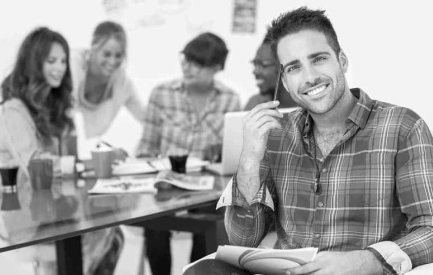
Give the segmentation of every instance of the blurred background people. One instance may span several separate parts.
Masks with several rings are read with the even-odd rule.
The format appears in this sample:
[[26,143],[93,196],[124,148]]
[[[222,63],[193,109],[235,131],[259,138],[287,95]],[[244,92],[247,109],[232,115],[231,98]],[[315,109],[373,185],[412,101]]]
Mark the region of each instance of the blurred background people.
[[[94,31],[90,49],[86,50],[73,50],[70,61],[73,83],[73,95],[75,102],[76,109],[81,116],[77,123],[77,131],[83,135],[82,140],[95,137],[98,138],[106,132],[115,118],[121,107],[125,106],[138,121],[143,122],[145,113],[145,108],[143,103],[137,93],[136,87],[132,81],[127,75],[125,69],[125,62],[127,54],[127,37],[124,29],[120,24],[110,21],[106,21],[97,25]],[[85,148],[84,141],[80,146]]]
[[[250,98],[245,106],[244,110],[250,110],[259,104],[273,100],[277,81],[282,81],[277,79],[279,67],[272,53],[270,45],[264,40],[258,49],[254,58],[251,62],[253,66],[253,73],[255,77],[257,86],[259,89],[259,93]],[[277,98],[280,102],[279,108],[297,107],[297,106],[289,94],[285,89],[281,82],[278,87],[278,94]]]
[[[136,151],[136,156],[145,156],[166,155],[173,149],[182,149],[192,156],[206,158],[215,146],[222,142],[224,116],[225,112],[240,111],[240,100],[237,94],[229,88],[214,78],[217,73],[224,69],[228,51],[225,42],[215,34],[207,32],[199,35],[186,44],[180,55],[180,63],[183,75],[182,79],[178,79],[159,85],[152,91],[146,112],[142,136]],[[147,254],[153,275],[169,275],[171,270],[170,232],[153,230],[145,228]],[[194,234],[193,239],[193,245],[191,255],[191,262],[205,256],[205,235]],[[220,152],[213,152],[213,154],[220,154]]]
[[225,42],[215,34],[207,32],[199,35],[189,42],[181,52],[179,57],[183,76],[182,79],[178,79],[158,85],[151,93],[145,116],[142,136],[136,151],[137,156],[145,156],[166,155],[171,148],[182,149],[188,152],[190,156],[198,157],[203,159],[212,145],[221,144],[222,140],[222,132],[225,112],[240,111],[240,100],[237,94],[224,84],[213,78],[219,71],[223,70],[228,52]]
[[[33,30],[26,38],[20,47],[14,67],[10,75],[5,78],[1,85],[2,101],[0,105],[0,160],[5,161],[17,161],[20,167],[19,171],[18,188],[22,190],[29,187],[19,185],[30,184],[27,168],[30,159],[39,152],[43,152],[47,154],[58,155],[60,151],[59,145],[62,138],[73,132],[74,126],[73,121],[68,115],[73,105],[71,96],[72,86],[71,74],[69,64],[69,46],[63,35],[44,27]],[[84,274],[112,274],[123,243],[123,237],[119,228],[115,227],[83,235],[82,247],[84,268]],[[56,274],[57,265],[54,259],[40,262],[38,266],[48,274]],[[36,253],[34,256],[37,261],[41,255]],[[54,245],[50,246],[54,251]]]

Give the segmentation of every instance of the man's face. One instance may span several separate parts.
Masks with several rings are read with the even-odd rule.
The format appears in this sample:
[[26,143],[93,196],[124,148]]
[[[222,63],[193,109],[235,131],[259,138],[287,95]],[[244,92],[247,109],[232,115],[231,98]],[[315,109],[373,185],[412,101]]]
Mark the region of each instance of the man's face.
[[253,73],[255,77],[257,85],[259,89],[261,94],[265,94],[273,91],[277,80],[278,71],[278,67],[272,54],[271,50],[270,45],[266,44],[262,44],[257,51],[254,60],[251,61],[254,67]]
[[217,66],[209,67],[205,67],[192,61],[187,60],[183,54],[180,57],[180,61],[183,77],[183,81],[186,85],[199,86],[206,86],[212,83],[215,75],[218,71]]
[[348,60],[342,51],[337,57],[328,43],[324,34],[313,30],[304,30],[302,31],[288,35],[281,39],[277,46],[277,53],[281,63],[284,66],[282,75],[285,88],[290,94],[295,102],[300,106],[315,114],[324,114],[331,110],[339,101],[342,97],[346,89],[346,82],[344,74],[347,72],[348,64]]

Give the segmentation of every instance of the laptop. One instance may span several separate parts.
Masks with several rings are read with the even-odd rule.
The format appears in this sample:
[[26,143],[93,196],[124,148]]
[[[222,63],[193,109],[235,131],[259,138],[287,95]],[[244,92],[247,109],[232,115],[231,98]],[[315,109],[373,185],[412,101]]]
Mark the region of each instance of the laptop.
[[[205,169],[206,170],[216,174],[225,176],[228,175],[232,175],[236,172],[243,145],[243,127],[242,122],[243,118],[249,111],[241,111],[239,112],[229,112],[225,114],[224,121],[223,139],[222,150],[222,159],[221,163],[212,163],[206,166]],[[279,108],[280,113],[288,113],[297,109],[297,107],[292,108]]]

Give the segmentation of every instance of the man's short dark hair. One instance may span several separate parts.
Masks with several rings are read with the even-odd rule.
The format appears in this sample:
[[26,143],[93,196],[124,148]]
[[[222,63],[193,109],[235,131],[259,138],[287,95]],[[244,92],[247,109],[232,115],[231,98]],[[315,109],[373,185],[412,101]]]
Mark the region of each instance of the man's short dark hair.
[[287,35],[299,32],[303,30],[315,30],[324,34],[330,46],[338,57],[341,50],[336,33],[331,22],[325,14],[325,10],[311,10],[306,7],[302,7],[297,9],[281,14],[277,19],[273,20],[268,30],[265,41],[271,44],[271,48],[276,59],[279,60],[277,54],[277,45],[280,40]]
[[224,41],[218,36],[210,32],[206,32],[199,35],[186,44],[186,45],[182,52],[187,60],[188,61],[196,63],[201,66],[206,67],[211,67],[217,65],[221,65],[221,69],[224,69],[225,62],[228,54],[228,50]]

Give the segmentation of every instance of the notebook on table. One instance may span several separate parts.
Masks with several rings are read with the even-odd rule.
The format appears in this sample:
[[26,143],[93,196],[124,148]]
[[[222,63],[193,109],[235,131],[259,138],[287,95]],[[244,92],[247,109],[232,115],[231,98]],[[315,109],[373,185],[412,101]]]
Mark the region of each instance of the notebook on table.
[[[229,112],[225,114],[224,121],[223,139],[222,148],[222,159],[221,163],[211,163],[205,167],[206,170],[217,174],[226,176],[228,175],[232,175],[236,172],[238,165],[239,159],[241,154],[243,142],[243,127],[242,122],[243,118],[249,111],[241,111],[239,112]],[[282,113],[288,113],[297,109],[296,107],[294,108],[281,108],[278,110]]]

